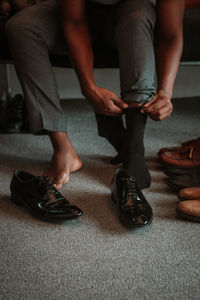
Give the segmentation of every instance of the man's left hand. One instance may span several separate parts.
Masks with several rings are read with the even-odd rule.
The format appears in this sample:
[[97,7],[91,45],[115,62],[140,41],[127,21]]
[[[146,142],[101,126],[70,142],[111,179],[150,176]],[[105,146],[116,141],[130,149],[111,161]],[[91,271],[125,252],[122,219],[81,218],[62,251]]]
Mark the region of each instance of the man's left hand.
[[144,104],[142,110],[141,108],[141,113],[144,113],[149,114],[150,118],[156,121],[160,121],[170,117],[171,114],[173,110],[173,106],[171,102],[171,99],[163,92],[157,92],[153,98],[148,102]]

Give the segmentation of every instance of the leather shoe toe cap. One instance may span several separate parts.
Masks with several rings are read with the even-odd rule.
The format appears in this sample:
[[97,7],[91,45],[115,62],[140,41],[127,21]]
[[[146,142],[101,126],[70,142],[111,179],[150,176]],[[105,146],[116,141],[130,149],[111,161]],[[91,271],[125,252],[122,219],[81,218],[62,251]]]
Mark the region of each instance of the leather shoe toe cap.
[[195,199],[200,199],[200,187],[188,187],[190,188],[185,188],[181,190],[180,191],[178,195],[179,199],[188,199],[186,200]]
[[146,226],[151,223],[152,217],[152,210],[145,211],[141,212],[136,211],[133,209],[134,210],[129,209],[129,210],[124,211],[122,217],[123,215],[124,220],[128,221],[128,222],[134,226]]
[[67,216],[70,220],[70,218],[72,219],[77,218],[83,215],[83,213],[81,209],[73,205],[68,206],[66,209],[65,209],[63,213],[66,218]]

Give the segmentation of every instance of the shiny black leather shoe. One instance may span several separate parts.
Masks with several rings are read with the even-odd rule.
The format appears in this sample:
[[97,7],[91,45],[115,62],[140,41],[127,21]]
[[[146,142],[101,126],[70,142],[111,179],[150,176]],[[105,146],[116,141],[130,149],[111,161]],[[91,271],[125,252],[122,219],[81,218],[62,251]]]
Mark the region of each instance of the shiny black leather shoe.
[[148,203],[140,189],[139,189],[133,176],[129,176],[125,170],[121,169],[117,169],[111,183],[111,198],[117,206],[119,210],[122,221],[128,225],[132,225],[134,227],[141,227],[148,226],[152,220],[153,214],[151,206]]
[[29,173],[23,171],[15,170],[10,185],[11,196],[11,200],[16,204],[25,208],[30,212],[32,216],[43,220],[50,221],[60,221],[72,219],[75,219],[81,216],[83,213],[80,208],[73,205],[65,198],[61,194],[54,186],[52,182],[48,176],[35,176]]

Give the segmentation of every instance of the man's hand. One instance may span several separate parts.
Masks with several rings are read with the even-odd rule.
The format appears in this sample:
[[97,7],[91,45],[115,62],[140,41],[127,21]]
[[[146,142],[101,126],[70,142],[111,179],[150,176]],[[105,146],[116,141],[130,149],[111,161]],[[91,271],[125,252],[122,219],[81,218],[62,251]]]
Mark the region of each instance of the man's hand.
[[141,111],[141,113],[145,113],[149,114],[150,118],[156,121],[160,121],[170,117],[171,114],[173,110],[173,106],[169,97],[164,92],[160,91],[152,98],[152,100],[144,104],[143,108]]
[[85,91],[83,91],[83,94],[88,100],[92,106],[95,112],[101,114],[114,116],[118,116],[122,115],[124,111],[128,106],[125,102],[118,97],[115,93],[107,89],[94,86],[96,87]]

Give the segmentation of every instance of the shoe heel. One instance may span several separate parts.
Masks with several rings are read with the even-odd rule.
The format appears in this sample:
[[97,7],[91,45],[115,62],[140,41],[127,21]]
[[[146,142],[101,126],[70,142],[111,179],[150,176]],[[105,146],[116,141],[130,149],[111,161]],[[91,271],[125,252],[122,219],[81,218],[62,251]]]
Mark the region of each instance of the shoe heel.
[[19,206],[22,206],[22,204],[20,200],[15,194],[11,193],[11,201],[15,204]]
[[116,204],[116,202],[114,194],[112,192],[111,196],[111,200]]

